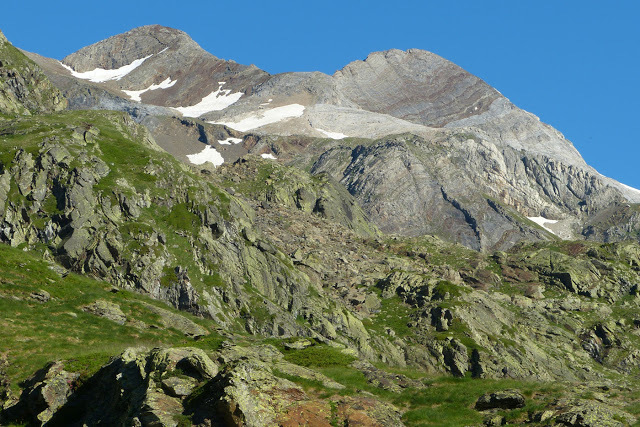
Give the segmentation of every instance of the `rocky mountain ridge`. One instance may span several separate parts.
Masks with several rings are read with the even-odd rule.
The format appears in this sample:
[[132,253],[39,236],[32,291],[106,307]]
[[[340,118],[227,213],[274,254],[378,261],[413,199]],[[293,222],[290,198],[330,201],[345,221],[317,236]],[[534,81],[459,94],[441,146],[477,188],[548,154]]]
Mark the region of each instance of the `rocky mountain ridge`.
[[[560,241],[499,198],[528,199],[551,212],[574,212],[591,220],[591,237],[621,239],[633,234],[638,212],[617,192],[586,171],[548,158],[499,149],[471,135],[437,131],[428,139],[409,133],[374,140],[292,137],[243,133],[226,127],[178,117],[158,119],[169,144],[172,125],[189,131],[195,138],[251,153],[217,168],[185,166],[161,149],[150,130],[122,111],[57,111],[44,105],[44,113],[32,113],[26,105],[39,103],[43,92],[27,91],[0,115],[0,303],[0,340],[7,345],[0,357],[0,422],[39,425],[114,423],[138,425],[299,425],[312,420],[319,425],[416,425],[435,418],[446,424],[629,425],[640,415],[637,398],[640,253],[639,242]],[[421,232],[411,237],[384,234],[370,221],[368,211],[382,215],[382,225],[408,203],[401,197],[413,191],[398,184],[409,181],[421,186],[421,201],[433,201],[452,238],[468,245],[506,235],[505,252],[489,249],[505,242],[490,241],[478,252]],[[15,70],[19,82],[40,70],[17,51],[11,51],[28,67]],[[467,186],[489,192],[471,200],[464,199]],[[481,224],[482,202],[496,214]],[[256,154],[276,154],[285,164]],[[41,86],[52,88],[44,77]]]
[[[71,101],[71,108],[113,108],[127,111],[148,127],[161,146],[183,161],[232,162],[248,152],[273,157],[317,171],[327,170],[359,200],[368,215],[381,230],[409,235],[432,233],[479,250],[504,249],[522,240],[551,238],[548,229],[562,238],[579,238],[611,233],[592,223],[600,211],[613,205],[623,210],[628,202],[640,201],[640,193],[601,175],[587,165],[572,144],[557,131],[512,104],[495,89],[445,59],[422,50],[376,52],[363,61],[355,61],[330,76],[320,73],[288,73],[272,76],[252,66],[248,67],[219,59],[206,52],[181,31],[148,25],[97,43],[66,57],[60,66],[34,57],[42,65]],[[116,72],[132,65],[137,65],[119,77],[99,83],[86,80],[103,72]],[[378,149],[356,163],[339,165],[330,157],[340,156],[339,163],[370,151],[366,147],[378,144],[390,149]],[[273,136],[280,136],[283,143],[268,143]],[[168,117],[183,115],[201,119],[173,119]],[[393,136],[407,133],[415,136],[404,138]],[[366,161],[372,165],[367,171],[362,168]],[[322,137],[328,142],[313,142]]]

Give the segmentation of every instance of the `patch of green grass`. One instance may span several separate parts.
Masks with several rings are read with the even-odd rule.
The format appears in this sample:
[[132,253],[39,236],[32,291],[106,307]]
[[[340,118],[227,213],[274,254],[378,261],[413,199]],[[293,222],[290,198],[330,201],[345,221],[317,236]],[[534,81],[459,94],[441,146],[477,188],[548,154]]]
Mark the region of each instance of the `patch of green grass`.
[[519,389],[526,397],[527,407],[518,410],[500,412],[512,422],[524,422],[523,417],[531,410],[542,407],[543,402],[549,401],[560,396],[562,392],[561,386],[511,380],[494,380],[444,377],[434,379],[426,389],[405,391],[394,399],[394,404],[401,407],[405,407],[406,411],[403,416],[403,421],[409,426],[437,425],[442,426],[457,426],[481,423],[484,415],[473,408],[474,403],[483,394],[511,388]]
[[94,374],[103,366],[109,362],[114,355],[110,352],[100,351],[102,352],[89,353],[76,355],[72,358],[65,361],[65,371],[74,372],[81,374],[78,381],[81,384]]
[[181,203],[173,206],[169,214],[165,219],[166,223],[173,228],[179,230],[189,231],[196,235],[197,235],[197,230],[201,225],[200,217],[190,211],[185,203]]
[[414,333],[408,325],[408,323],[411,319],[412,315],[416,312],[416,309],[412,308],[406,304],[397,295],[390,298],[385,298],[381,300],[380,312],[371,318],[363,320],[363,324],[368,328],[372,329],[381,334],[386,334],[386,329],[388,328],[394,331],[397,336],[402,337],[410,336]]
[[349,355],[342,352],[338,349],[322,344],[317,344],[301,350],[289,350],[285,352],[285,360],[298,365],[306,367],[319,367],[340,366],[345,367],[357,359],[353,356]]

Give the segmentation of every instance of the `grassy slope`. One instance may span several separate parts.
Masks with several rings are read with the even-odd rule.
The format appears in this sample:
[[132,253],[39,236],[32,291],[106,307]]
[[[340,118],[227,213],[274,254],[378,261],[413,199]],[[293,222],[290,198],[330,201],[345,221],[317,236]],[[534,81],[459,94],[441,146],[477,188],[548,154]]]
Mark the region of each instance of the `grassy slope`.
[[[85,374],[95,371],[112,356],[131,346],[194,346],[210,350],[217,348],[221,340],[212,321],[200,319],[185,313],[181,314],[209,330],[212,334],[198,341],[186,337],[178,330],[162,328],[158,316],[148,310],[144,304],[152,304],[171,310],[165,305],[144,296],[126,291],[112,293],[110,284],[70,273],[64,277],[51,268],[53,264],[44,261],[39,254],[27,252],[0,244],[0,339],[3,351],[10,363],[8,373],[12,386],[16,390],[19,383],[52,360],[74,360],[72,366]],[[123,325],[82,311],[82,306],[92,303],[99,299],[118,304],[129,320]],[[52,299],[45,303],[36,302],[30,294],[41,290],[48,292]],[[154,328],[138,328],[136,320]]]

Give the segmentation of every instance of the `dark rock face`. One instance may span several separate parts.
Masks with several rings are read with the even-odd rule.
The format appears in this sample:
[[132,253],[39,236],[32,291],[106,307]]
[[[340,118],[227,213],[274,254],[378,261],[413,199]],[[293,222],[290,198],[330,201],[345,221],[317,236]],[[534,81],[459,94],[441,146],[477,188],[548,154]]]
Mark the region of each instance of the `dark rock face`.
[[74,383],[78,379],[79,374],[65,371],[63,362],[54,362],[38,372],[26,382],[26,386],[18,402],[8,408],[3,414],[6,419],[26,421],[33,425],[43,425],[49,422],[60,409],[65,406],[73,392]]
[[523,407],[525,404],[525,397],[517,390],[505,390],[487,394],[480,397],[476,403],[475,408],[480,411],[494,409],[513,409]]

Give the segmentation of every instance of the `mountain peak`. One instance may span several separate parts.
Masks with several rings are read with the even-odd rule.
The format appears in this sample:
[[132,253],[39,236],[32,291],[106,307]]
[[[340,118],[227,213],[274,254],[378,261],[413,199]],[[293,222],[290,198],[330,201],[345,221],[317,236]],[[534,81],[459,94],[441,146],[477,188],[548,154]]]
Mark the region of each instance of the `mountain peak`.
[[334,74],[339,89],[353,102],[367,110],[387,114],[416,123],[436,127],[442,127],[448,123],[487,112],[494,100],[501,98],[500,93],[480,79],[451,62],[433,53],[418,49],[401,50],[392,48],[391,50],[370,53],[365,60],[352,62]]
[[173,28],[156,25],[137,27],[124,33],[116,35],[83,48],[76,52],[65,57],[62,62],[68,65],[72,65],[76,71],[81,72],[89,71],[97,68],[108,69],[115,69],[129,64],[138,59],[161,52],[164,49],[170,48],[188,51],[205,51],[184,32]]

